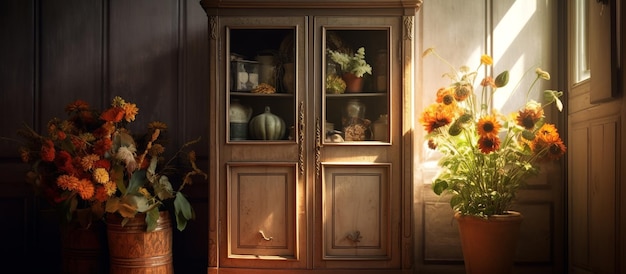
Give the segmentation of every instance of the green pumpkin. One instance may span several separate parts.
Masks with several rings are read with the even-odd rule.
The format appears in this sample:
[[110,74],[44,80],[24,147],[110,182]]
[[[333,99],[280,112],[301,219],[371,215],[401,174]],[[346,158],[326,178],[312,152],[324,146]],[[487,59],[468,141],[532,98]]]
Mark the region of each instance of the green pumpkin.
[[270,107],[266,105],[264,113],[258,115],[254,117],[250,120],[249,126],[250,134],[253,139],[266,140],[279,140],[283,138],[286,129],[284,120],[278,116],[271,113],[270,111]]

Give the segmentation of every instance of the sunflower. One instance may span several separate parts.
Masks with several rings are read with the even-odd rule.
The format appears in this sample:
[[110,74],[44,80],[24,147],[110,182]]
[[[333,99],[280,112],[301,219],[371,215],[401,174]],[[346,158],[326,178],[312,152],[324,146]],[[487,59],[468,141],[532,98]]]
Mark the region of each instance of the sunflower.
[[424,111],[420,119],[420,121],[425,128],[428,133],[434,132],[433,131],[438,128],[450,124],[453,118],[453,112],[447,107],[443,105],[439,104],[432,104]]
[[476,126],[477,131],[480,136],[483,137],[492,137],[492,138],[497,136],[501,126],[500,124],[494,116],[484,116],[479,119],[479,120]]
[[544,116],[544,111],[540,104],[534,101],[529,101],[523,109],[519,110],[518,115],[516,119],[518,125],[523,127],[526,129],[530,130],[534,128],[536,123]]
[[500,141],[499,137],[495,136],[483,136],[479,138],[478,143],[478,147],[482,153],[487,154],[496,151],[500,148]]
[[436,101],[437,103],[441,103],[445,105],[451,105],[455,103],[456,101],[454,95],[454,91],[449,87],[447,88],[440,88],[437,92],[437,97]]

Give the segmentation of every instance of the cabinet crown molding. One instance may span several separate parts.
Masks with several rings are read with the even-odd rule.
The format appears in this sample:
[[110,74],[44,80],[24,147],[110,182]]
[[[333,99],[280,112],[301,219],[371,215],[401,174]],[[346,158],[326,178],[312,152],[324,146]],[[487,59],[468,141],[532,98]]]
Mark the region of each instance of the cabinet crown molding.
[[309,0],[227,0],[201,0],[200,3],[205,10],[220,8],[242,9],[253,8],[257,9],[261,8],[266,9],[321,9],[392,9],[396,8],[405,9],[414,9],[417,13],[424,0],[379,0],[375,1],[367,0],[319,0],[315,1]]

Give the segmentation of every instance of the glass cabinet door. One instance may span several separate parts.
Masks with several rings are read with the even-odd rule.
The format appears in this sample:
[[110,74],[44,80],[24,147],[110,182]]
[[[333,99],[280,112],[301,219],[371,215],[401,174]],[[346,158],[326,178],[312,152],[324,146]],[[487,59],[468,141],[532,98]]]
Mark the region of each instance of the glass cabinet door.
[[226,87],[227,97],[227,139],[231,142],[238,141],[261,142],[294,140],[293,131],[297,122],[295,118],[296,101],[296,71],[295,36],[296,28],[287,26],[256,26],[252,27],[240,26],[227,27],[227,55],[228,60],[227,65],[228,83]]
[[402,146],[401,137],[402,95],[403,88],[400,73],[403,64],[396,50],[402,50],[400,45],[402,20],[398,17],[347,16],[343,17],[320,16],[315,18],[314,25],[316,33],[315,49],[319,62],[316,71],[320,71],[319,86],[316,97],[320,104],[319,117],[320,140],[316,144],[316,201],[320,206],[316,209],[322,221],[317,226],[314,266],[330,268],[362,268],[373,269],[398,267],[401,260],[392,254],[399,254],[398,231],[394,227],[399,221],[401,186],[397,177],[402,171]]
[[390,57],[392,53],[390,46],[390,28],[385,26],[379,27],[374,26],[370,27],[364,26],[363,28],[323,26],[323,68],[324,72],[323,97],[325,144],[342,144],[358,142],[390,143],[389,130],[390,96]]

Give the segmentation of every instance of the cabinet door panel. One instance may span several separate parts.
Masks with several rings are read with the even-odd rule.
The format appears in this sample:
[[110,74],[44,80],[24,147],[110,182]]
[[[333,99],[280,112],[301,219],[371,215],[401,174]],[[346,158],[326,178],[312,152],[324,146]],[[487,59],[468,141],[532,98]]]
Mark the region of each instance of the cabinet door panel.
[[324,239],[324,259],[328,260],[339,259],[371,259],[375,258],[382,259],[387,259],[389,255],[389,182],[389,165],[324,165],[323,170],[324,177],[323,184],[323,218],[325,222],[323,235]]
[[275,256],[292,259],[296,257],[295,248],[296,237],[295,230],[296,225],[295,218],[295,188],[296,182],[295,165],[254,165],[230,164],[229,169],[229,223],[230,257],[239,257],[248,255]]

